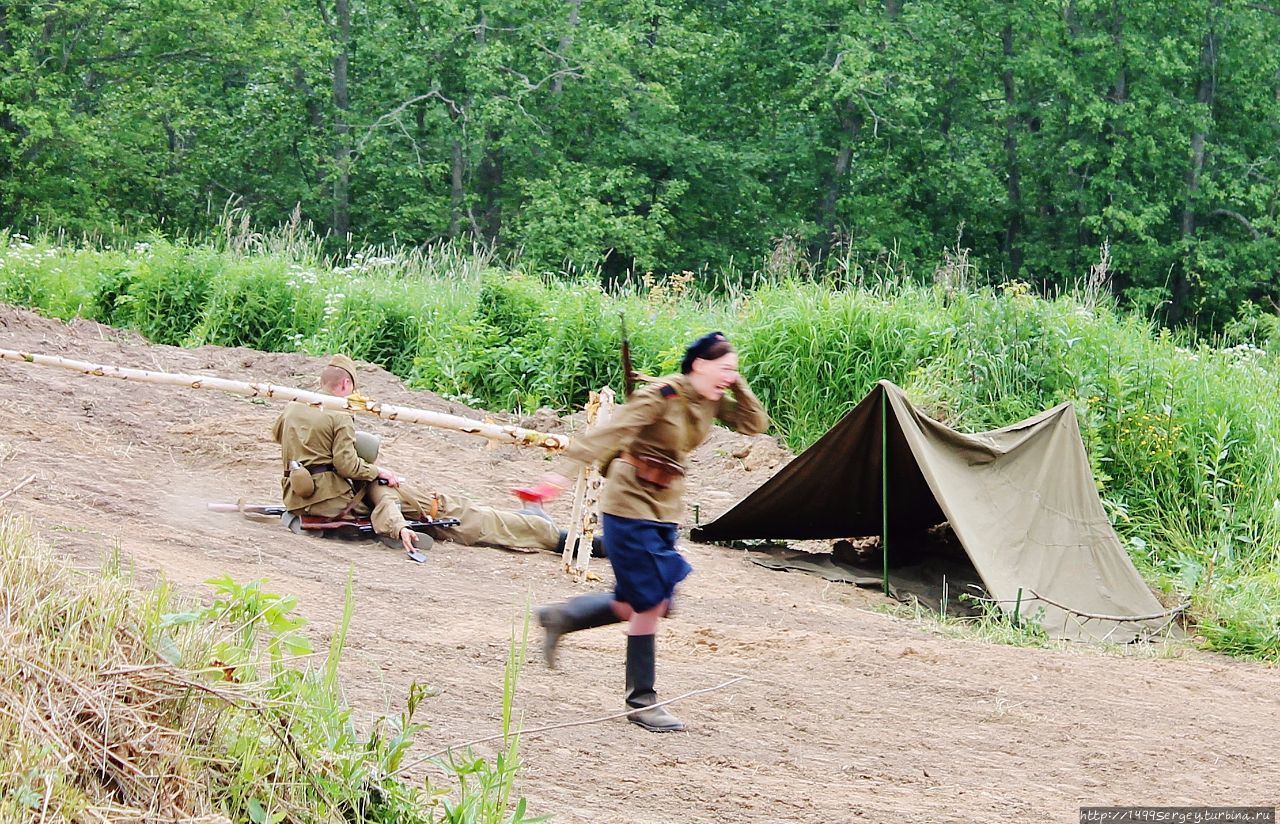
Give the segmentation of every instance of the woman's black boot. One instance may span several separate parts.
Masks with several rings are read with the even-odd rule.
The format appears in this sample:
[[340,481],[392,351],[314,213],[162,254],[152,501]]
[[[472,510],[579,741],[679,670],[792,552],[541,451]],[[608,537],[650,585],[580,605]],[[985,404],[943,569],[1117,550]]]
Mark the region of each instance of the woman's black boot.
[[544,655],[548,667],[555,668],[558,642],[563,634],[621,622],[613,610],[613,593],[601,592],[577,596],[565,602],[539,608],[537,614],[539,622],[545,630]]
[[654,732],[671,732],[685,730],[685,725],[663,707],[652,707],[658,700],[654,689],[655,677],[655,635],[629,635],[627,641],[626,670],[626,704],[628,708],[636,710],[627,716],[628,720]]

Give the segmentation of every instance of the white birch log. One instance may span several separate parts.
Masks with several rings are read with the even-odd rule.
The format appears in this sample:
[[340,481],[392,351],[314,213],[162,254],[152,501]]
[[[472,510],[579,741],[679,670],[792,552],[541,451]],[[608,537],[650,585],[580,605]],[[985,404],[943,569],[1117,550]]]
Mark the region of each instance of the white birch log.
[[[592,466],[584,466],[579,471],[574,482],[573,502],[562,555],[562,560],[566,573],[573,573],[577,567],[577,547],[582,527],[582,516],[586,498],[586,484]],[[589,395],[585,408],[586,416],[586,426],[589,430],[594,424],[599,407],[599,394],[593,391]]]
[[578,473],[575,480],[573,501],[564,548],[562,554],[562,560],[566,572],[571,573],[577,571],[577,547],[581,535],[582,515],[584,509],[589,467],[583,467]]
[[[578,510],[572,523],[578,534],[574,550],[573,566],[578,576],[585,576],[592,554],[594,536],[599,527],[600,521],[599,500],[604,481],[597,465],[593,462],[589,467],[585,468],[584,487],[580,509],[575,505]],[[594,426],[604,425],[611,419],[614,408],[614,394],[610,388],[606,386],[599,393],[594,414]]]
[[259,397],[301,402],[314,406],[368,415],[391,421],[403,421],[481,436],[493,441],[521,446],[535,446],[550,450],[560,450],[567,446],[570,439],[564,436],[539,432],[516,426],[482,422],[469,418],[379,402],[358,394],[342,397],[266,383],[252,383],[207,376],[153,371],[97,364],[54,356],[0,349],[0,360],[63,368],[91,376],[109,377],[143,383],[198,389],[211,389],[248,397]]

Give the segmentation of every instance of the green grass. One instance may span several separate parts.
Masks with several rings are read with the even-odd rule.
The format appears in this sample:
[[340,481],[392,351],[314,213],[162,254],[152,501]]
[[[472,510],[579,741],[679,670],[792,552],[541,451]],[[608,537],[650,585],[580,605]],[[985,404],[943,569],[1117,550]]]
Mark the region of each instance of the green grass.
[[527,821],[524,801],[515,795],[519,736],[511,727],[511,706],[525,647],[514,642],[503,687],[504,747],[493,760],[466,751],[437,766],[453,783],[411,783],[397,778],[416,735],[425,727],[415,718],[428,691],[412,685],[404,712],[361,730],[344,700],[338,669],[354,604],[349,584],[343,614],[327,650],[313,652],[293,598],[269,592],[261,581],[213,580],[214,596],[204,604],[177,598],[165,584],[141,592],[116,558],[94,576],[72,571],[52,549],[35,539],[24,521],[8,516],[0,520],[0,631],[6,653],[0,657],[0,820],[211,820],[216,814],[240,822],[503,822]]
[[888,260],[869,270],[843,260],[830,272],[801,272],[775,262],[712,295],[692,275],[646,276],[606,294],[591,275],[529,273],[516,262],[499,265],[482,251],[451,244],[424,250],[374,249],[327,261],[316,242],[292,226],[263,236],[231,220],[223,237],[213,244],[178,244],[158,238],[122,251],[0,235],[0,297],[56,317],[85,316],[137,329],[157,340],[238,345],[321,354],[339,349],[384,366],[413,385],[492,409],[574,408],[601,384],[621,388],[620,317],[627,320],[635,368],[655,375],[676,369],[685,342],[710,329],[722,329],[740,346],[745,373],[771,413],[774,431],[799,451],[824,433],[880,379],[894,380],[931,414],[964,431],[1005,426],[1061,402],[1073,402],[1104,503],[1141,572],[1159,589],[1190,599],[1205,642],[1213,648],[1272,661],[1280,660],[1280,622],[1272,605],[1280,602],[1280,365],[1280,319],[1250,306],[1213,341],[1162,331],[1089,286],[1046,300],[1020,281],[985,287],[960,251],[948,253],[928,283]]

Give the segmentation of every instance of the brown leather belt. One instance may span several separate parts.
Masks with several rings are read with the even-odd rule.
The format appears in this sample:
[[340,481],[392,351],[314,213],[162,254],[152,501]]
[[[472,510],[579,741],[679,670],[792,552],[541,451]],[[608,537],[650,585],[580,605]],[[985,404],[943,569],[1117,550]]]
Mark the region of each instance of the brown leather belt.
[[[336,470],[333,464],[323,463],[318,464],[313,464],[305,467],[312,476],[330,472],[334,472]],[[284,475],[285,479],[289,477],[289,472],[285,472]]]
[[628,452],[623,452],[618,456],[622,460],[636,468],[636,477],[661,488],[668,488],[674,480],[685,475],[683,467],[679,464],[668,459],[649,456],[638,456]]

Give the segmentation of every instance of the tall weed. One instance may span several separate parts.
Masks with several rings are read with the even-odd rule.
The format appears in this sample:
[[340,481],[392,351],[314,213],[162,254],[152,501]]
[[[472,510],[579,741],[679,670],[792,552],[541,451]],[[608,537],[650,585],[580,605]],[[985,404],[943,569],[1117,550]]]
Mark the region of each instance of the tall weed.
[[[225,273],[228,261],[212,249],[171,244],[163,240],[139,245],[135,266],[128,276],[123,295],[114,298],[110,317],[136,329],[151,341],[172,345],[180,345],[187,341],[200,321],[214,285]],[[103,279],[101,285],[114,292],[120,279],[119,275]],[[105,310],[108,293],[99,290],[96,302]]]

